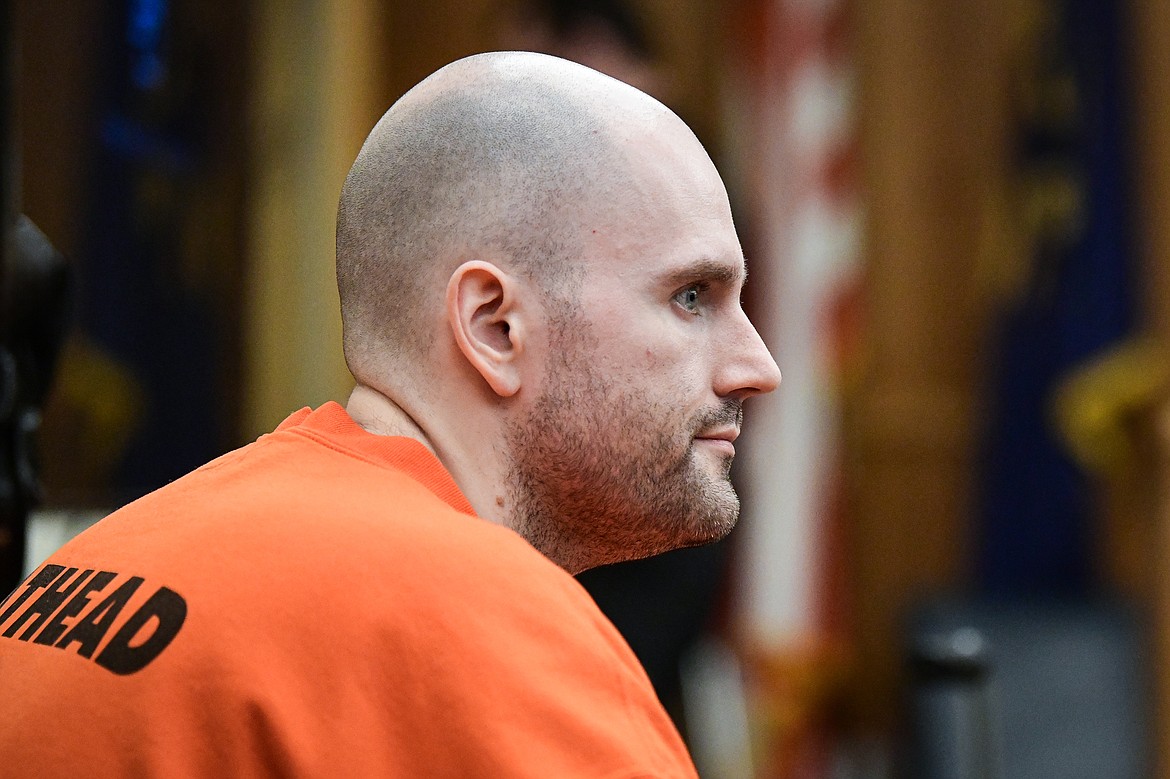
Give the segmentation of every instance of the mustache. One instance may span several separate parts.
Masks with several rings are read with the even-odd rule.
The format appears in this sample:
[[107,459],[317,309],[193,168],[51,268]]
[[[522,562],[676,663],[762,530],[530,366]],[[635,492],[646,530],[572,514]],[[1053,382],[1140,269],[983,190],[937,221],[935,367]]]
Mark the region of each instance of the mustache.
[[694,422],[694,429],[698,432],[711,429],[734,425],[738,429],[742,428],[744,414],[742,400],[725,400],[718,406],[700,412]]

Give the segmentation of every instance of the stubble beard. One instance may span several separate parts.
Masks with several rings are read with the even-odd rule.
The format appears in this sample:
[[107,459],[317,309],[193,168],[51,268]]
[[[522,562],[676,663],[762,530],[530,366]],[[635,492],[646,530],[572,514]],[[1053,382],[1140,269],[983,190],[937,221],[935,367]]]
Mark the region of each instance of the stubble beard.
[[731,457],[721,457],[714,467],[699,460],[712,455],[696,452],[694,434],[719,426],[739,424],[743,412],[740,401],[729,401],[679,422],[676,407],[650,402],[600,376],[590,365],[590,351],[579,336],[558,328],[557,349],[549,367],[550,386],[525,418],[510,427],[506,448],[511,462],[507,488],[515,528],[547,556],[573,573],[602,564],[646,557],[680,547],[700,545],[723,538],[736,525],[740,503],[730,480]]

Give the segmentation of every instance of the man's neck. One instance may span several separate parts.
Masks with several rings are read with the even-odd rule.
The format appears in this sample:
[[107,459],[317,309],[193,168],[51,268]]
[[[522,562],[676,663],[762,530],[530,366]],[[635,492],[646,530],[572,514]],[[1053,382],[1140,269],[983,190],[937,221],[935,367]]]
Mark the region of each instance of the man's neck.
[[445,418],[417,420],[400,404],[382,392],[359,383],[353,391],[346,405],[346,411],[357,424],[371,434],[408,437],[419,441],[435,455],[450,474],[479,517],[514,529],[513,507],[507,504],[503,482],[504,474],[492,446],[466,449],[459,442],[491,440],[491,435],[474,429],[474,423],[465,418],[458,420],[459,432],[450,429]]
[[393,400],[376,390],[359,383],[354,389],[346,404],[346,410],[349,415],[360,427],[375,435],[408,437],[418,440],[434,453],[434,448],[427,435],[414,419]]

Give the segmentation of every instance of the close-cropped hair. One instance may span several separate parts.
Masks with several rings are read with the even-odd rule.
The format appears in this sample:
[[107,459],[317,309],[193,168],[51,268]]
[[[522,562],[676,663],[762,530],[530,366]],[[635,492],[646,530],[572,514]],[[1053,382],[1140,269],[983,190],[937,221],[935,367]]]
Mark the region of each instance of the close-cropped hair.
[[613,176],[615,149],[601,117],[562,87],[523,74],[502,79],[497,72],[492,79],[471,79],[433,94],[408,95],[388,112],[368,138],[342,188],[337,223],[337,275],[342,308],[346,356],[353,368],[374,350],[382,354],[426,349],[431,332],[419,318],[441,300],[447,275],[461,262],[479,258],[500,264],[504,270],[528,277],[549,294],[561,293],[574,276],[573,260],[579,251],[584,219],[590,202],[606,195],[606,176]]

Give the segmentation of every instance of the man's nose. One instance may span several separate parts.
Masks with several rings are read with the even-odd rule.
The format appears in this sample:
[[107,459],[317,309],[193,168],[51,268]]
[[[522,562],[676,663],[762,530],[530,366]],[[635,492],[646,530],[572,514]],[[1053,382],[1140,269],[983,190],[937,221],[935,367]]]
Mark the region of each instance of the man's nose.
[[723,354],[725,365],[715,390],[721,396],[735,396],[743,398],[773,392],[779,385],[782,379],[780,370],[756,329],[741,311],[738,318],[733,347]]

